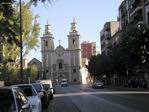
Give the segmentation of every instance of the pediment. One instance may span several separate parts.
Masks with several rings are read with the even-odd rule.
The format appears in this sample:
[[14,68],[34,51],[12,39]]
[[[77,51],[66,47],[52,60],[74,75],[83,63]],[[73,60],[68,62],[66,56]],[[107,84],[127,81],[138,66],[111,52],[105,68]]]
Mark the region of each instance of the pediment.
[[62,56],[64,54],[65,50],[62,46],[58,46],[56,49],[56,52],[57,56]]

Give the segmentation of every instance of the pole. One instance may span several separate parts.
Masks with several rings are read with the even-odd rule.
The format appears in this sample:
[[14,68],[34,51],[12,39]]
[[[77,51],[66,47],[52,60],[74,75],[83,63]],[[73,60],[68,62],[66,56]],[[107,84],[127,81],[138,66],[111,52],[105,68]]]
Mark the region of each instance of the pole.
[[46,41],[45,39],[44,42],[44,75],[43,79],[46,79],[46,57],[47,59],[46,54],[46,47],[45,49],[46,43],[45,45]]
[[23,61],[22,50],[23,52],[22,43],[22,6],[21,2],[22,4],[21,0],[19,1],[20,7],[20,72],[21,78],[21,82],[23,82],[23,62],[22,59]]

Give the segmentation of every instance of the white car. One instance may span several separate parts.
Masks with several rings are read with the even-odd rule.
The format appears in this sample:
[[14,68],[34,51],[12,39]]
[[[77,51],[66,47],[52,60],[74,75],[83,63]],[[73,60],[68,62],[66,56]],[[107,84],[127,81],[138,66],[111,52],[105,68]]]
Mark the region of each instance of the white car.
[[60,85],[62,86],[60,87],[67,87],[68,85],[67,79],[61,79]]
[[0,88],[0,112],[32,112],[31,109],[30,105],[26,96],[21,90],[20,88],[14,87],[4,87]]
[[41,100],[37,93],[37,92],[33,86],[32,84],[17,84],[19,85],[14,85],[16,86],[22,89],[22,90],[26,95],[28,98],[30,104],[32,108],[32,112],[42,112],[42,105]]

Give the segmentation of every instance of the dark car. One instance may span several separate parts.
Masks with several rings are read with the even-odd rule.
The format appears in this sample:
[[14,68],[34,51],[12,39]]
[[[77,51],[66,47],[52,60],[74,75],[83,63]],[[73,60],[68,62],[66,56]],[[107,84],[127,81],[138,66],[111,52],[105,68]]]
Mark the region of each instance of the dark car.
[[53,94],[55,94],[55,90],[53,86],[53,84],[51,80],[38,80],[35,82],[41,83],[46,91],[48,92],[49,100],[53,100]]
[[45,92],[43,85],[40,83],[32,83],[32,84],[41,98],[42,106],[43,109],[47,109],[48,107],[49,102],[48,98],[48,94],[46,90]]
[[102,81],[95,81],[94,83],[93,81],[92,88],[96,89],[99,88],[104,88],[103,83]]
[[29,104],[28,100],[26,96],[19,88],[15,87],[2,87],[4,88],[0,88],[0,112],[31,112],[31,108]]
[[50,85],[48,84],[43,84],[44,89],[48,92],[49,98],[49,100],[53,100],[53,93],[50,88]]

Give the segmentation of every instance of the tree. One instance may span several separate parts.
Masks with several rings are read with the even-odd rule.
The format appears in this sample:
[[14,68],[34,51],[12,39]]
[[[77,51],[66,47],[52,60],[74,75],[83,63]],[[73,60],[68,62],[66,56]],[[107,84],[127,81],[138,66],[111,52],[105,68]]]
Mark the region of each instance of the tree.
[[47,2],[46,1],[50,3],[52,3],[56,1],[57,0],[30,0],[30,2],[34,4],[36,6],[39,1],[41,1],[43,3]]
[[93,56],[91,57],[88,65],[87,68],[90,74],[94,77],[99,79],[100,78],[105,74],[107,74],[107,75],[111,73],[111,68],[110,64],[111,64],[109,56],[105,55],[98,54],[97,56]]
[[119,49],[119,45],[117,45],[113,46],[110,50],[109,56],[110,60],[110,65],[111,67],[110,72],[113,74],[119,74],[124,75],[126,71],[125,67],[123,63],[122,55]]
[[13,3],[13,1],[9,0],[1,0],[0,3],[0,41],[1,43],[6,41],[10,43],[14,43],[12,42],[18,43],[19,39],[18,41],[19,27],[19,20],[16,12],[14,8],[11,3]]
[[[0,0],[0,42],[2,43],[6,41],[7,41],[7,42],[12,44],[14,41],[18,46],[19,44],[19,38],[18,40],[20,29],[19,29],[20,27],[19,23],[19,19],[18,13],[17,16],[16,15],[16,10],[14,6],[17,3],[16,0]],[[40,0],[30,0],[29,4],[32,4],[37,5],[37,4]],[[54,2],[54,0],[42,0],[40,1],[44,3],[47,1],[50,3]],[[18,11],[17,14],[18,12],[19,13]]]
[[39,35],[40,27],[38,22],[37,21],[38,15],[33,16],[33,15],[30,9],[31,7],[31,3],[21,3],[23,4],[22,7],[23,5],[22,10],[23,14],[22,15],[22,20],[23,26],[22,24],[23,36],[23,48],[24,50],[23,57],[26,57],[31,49],[35,49],[35,51],[38,46],[39,48],[39,39],[38,41]]
[[97,74],[96,70],[97,72],[96,68],[97,56],[91,56],[90,60],[87,66],[86,67],[91,75],[91,76],[95,77]]
[[[23,13],[22,18],[22,27],[23,33],[22,31],[23,36],[22,34],[23,40],[23,48],[24,50],[23,55],[24,59],[28,54],[31,49],[36,49],[39,45],[39,40],[38,40],[40,28],[39,25],[39,23],[37,23],[37,15],[33,16],[33,15],[30,9],[31,5],[30,3],[22,3],[22,9]],[[4,58],[5,61],[12,60],[15,62],[16,62],[20,55],[19,54],[20,49],[19,47],[19,43],[17,44],[13,42],[10,45],[10,42],[6,41],[3,42],[4,46],[4,50],[5,58],[4,56],[5,60]],[[19,12],[17,12],[17,6],[15,12],[17,17],[18,14],[19,16]],[[13,26],[14,28],[15,30],[15,26]],[[19,38],[18,36],[17,38]]]
[[142,31],[137,28],[136,26],[131,25],[129,26],[122,32],[121,37],[120,46],[120,50],[123,60],[123,62],[127,68],[132,68],[132,69],[137,65],[139,65],[143,63],[144,59],[142,58],[144,50],[143,48],[144,44],[144,40]]

